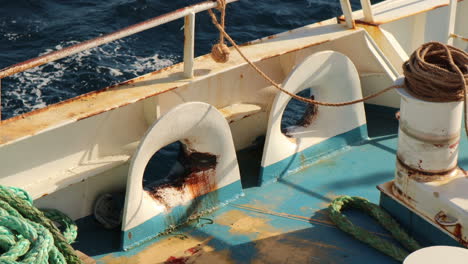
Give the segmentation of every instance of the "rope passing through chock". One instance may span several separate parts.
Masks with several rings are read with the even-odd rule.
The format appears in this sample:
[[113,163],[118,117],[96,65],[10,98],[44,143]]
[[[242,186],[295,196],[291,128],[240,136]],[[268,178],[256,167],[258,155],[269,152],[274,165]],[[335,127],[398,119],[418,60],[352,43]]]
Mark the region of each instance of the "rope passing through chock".
[[[340,107],[363,102],[381,95],[395,88],[404,88],[413,95],[422,100],[426,100],[442,102],[464,100],[465,124],[465,132],[468,137],[468,89],[467,85],[468,79],[468,54],[464,51],[451,46],[436,42],[429,42],[424,44],[414,51],[409,60],[403,64],[405,79],[405,85],[394,85],[362,98],[355,100],[343,102],[325,102],[299,96],[286,90],[268,76],[249,59],[245,55],[237,44],[224,29],[224,21],[220,24],[212,11],[208,10],[209,15],[211,16],[212,22],[219,31],[231,44],[243,59],[260,75],[275,88],[295,99],[306,103],[331,107]],[[451,96],[452,92],[456,97]],[[415,93],[416,89],[420,92]]]
[[[31,197],[23,190],[11,187],[0,186],[0,247],[3,252],[0,256],[0,264],[17,264],[21,263],[36,264],[45,264],[49,263],[60,264],[67,264],[83,263],[70,245],[75,239],[77,234],[77,229],[72,220],[62,213],[53,209],[48,209],[41,211],[33,206]],[[58,223],[65,230],[63,235],[55,225],[54,222]]]
[[[329,206],[329,217],[341,230],[351,235],[357,239],[369,245],[383,253],[399,261],[403,261],[410,253],[421,248],[418,242],[409,236],[392,217],[392,216],[377,205],[370,202],[367,199],[359,197],[341,196],[332,201],[332,202]],[[397,246],[389,241],[379,237],[376,235],[360,227],[353,224],[342,212],[346,208],[354,208],[369,214],[369,215],[375,219],[388,231],[389,231],[396,240],[408,250],[406,250]]]

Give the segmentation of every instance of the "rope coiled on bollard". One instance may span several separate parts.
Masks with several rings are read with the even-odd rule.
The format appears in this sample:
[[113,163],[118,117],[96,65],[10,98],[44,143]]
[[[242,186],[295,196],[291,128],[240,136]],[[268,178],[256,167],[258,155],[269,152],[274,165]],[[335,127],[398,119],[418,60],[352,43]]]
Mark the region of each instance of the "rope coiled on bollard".
[[[51,216],[52,220],[46,217],[43,212],[33,206],[31,197],[23,190],[16,188],[0,186],[0,247],[4,252],[0,257],[0,264],[16,264],[20,263],[43,264],[51,263],[58,264],[67,264],[82,263],[69,243],[73,242],[76,237],[76,227],[71,219],[56,210],[48,209],[45,214]],[[52,221],[56,221],[64,227],[66,239]]]

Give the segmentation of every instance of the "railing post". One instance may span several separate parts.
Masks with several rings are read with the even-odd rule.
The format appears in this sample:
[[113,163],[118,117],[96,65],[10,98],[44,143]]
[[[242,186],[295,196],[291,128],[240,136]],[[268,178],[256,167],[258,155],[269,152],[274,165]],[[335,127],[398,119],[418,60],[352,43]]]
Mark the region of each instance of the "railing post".
[[345,18],[346,22],[348,28],[355,28],[354,20],[352,14],[352,10],[351,5],[349,0],[340,0],[340,2],[341,8]]
[[193,78],[194,56],[194,49],[195,27],[195,13],[192,12],[184,18],[185,23],[184,24],[184,76],[188,78]]
[[374,21],[374,19],[371,5],[370,0],[360,0],[362,9],[363,11],[364,17],[364,21],[371,23],[375,22]]
[[457,0],[450,0],[449,7],[448,24],[446,37],[447,39],[447,44],[452,45],[453,45],[453,37],[450,35],[456,32],[453,31],[455,30],[456,12],[457,4]]

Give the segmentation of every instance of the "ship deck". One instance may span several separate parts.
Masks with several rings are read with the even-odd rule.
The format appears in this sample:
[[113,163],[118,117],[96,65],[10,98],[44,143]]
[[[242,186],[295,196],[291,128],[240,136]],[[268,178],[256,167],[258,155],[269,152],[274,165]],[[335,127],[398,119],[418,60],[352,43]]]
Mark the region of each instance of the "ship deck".
[[[389,257],[382,254],[339,230],[327,216],[327,207],[334,198],[343,194],[364,197],[377,204],[380,194],[375,186],[393,179],[396,159],[397,133],[398,123],[394,116],[395,108],[376,112],[373,106],[366,106],[369,133],[370,139],[360,145],[350,146],[316,162],[311,166],[297,173],[261,187],[255,186],[259,163],[257,158],[261,152],[257,149],[244,150],[239,157],[245,195],[186,227],[171,234],[149,242],[128,251],[119,251],[120,239],[120,232],[98,229],[90,218],[80,222],[78,242],[74,246],[97,260],[97,263],[281,263],[399,263]],[[391,239],[387,232],[377,226],[376,222],[369,217],[355,211],[346,211],[347,215],[357,224],[384,238]],[[463,131],[458,164],[462,167],[468,164],[467,141]]]

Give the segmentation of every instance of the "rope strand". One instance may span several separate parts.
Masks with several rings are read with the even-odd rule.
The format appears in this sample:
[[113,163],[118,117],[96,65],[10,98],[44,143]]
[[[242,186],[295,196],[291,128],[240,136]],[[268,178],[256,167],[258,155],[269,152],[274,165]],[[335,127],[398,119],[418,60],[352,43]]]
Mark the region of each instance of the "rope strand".
[[244,60],[260,75],[275,88],[295,99],[306,103],[324,106],[338,107],[350,105],[366,101],[396,88],[404,88],[411,94],[416,97],[427,101],[442,102],[459,101],[464,100],[465,126],[466,135],[468,136],[468,108],[467,103],[468,93],[468,89],[466,84],[468,79],[468,54],[460,49],[437,42],[430,42],[423,45],[417,49],[403,66],[405,78],[405,85],[394,85],[386,88],[378,92],[357,100],[335,103],[319,101],[299,96],[286,90],[269,77],[250,60],[245,55],[233,39],[227,33],[224,28],[218,21],[212,10],[208,10],[213,23],[219,31],[225,37]]
[[245,56],[236,43],[225,31],[218,22],[216,17],[212,11],[208,9],[208,13],[209,13],[212,19],[213,23],[218,29],[233,46],[243,59],[259,74],[267,81],[276,88],[297,100],[308,103],[313,104],[324,106],[338,107],[350,105],[362,102],[371,99],[380,95],[395,88],[401,88],[404,86],[398,85],[394,85],[386,88],[374,94],[356,100],[344,102],[336,103],[324,102],[311,99],[299,96],[284,89],[278,84],[268,76],[260,69],[249,59]]

